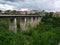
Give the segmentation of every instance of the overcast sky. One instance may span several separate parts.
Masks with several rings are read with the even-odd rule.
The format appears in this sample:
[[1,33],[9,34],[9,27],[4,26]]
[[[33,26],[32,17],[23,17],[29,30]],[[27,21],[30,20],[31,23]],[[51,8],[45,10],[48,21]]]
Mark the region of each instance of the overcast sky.
[[39,10],[40,12],[40,10],[53,11],[60,11],[60,0],[0,0],[0,10],[15,10],[13,9],[18,10],[20,10],[22,8],[27,8],[33,10]]

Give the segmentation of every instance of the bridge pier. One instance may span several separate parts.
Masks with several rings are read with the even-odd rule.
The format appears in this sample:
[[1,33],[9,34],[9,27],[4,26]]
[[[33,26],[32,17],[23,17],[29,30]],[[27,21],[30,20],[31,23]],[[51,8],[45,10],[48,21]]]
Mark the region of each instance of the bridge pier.
[[26,30],[26,23],[27,19],[25,18],[20,18],[20,27],[22,30]]
[[42,18],[43,17],[38,17],[38,22],[40,22]]
[[37,22],[38,18],[37,20],[38,17],[34,17],[33,20],[33,27],[36,27],[38,23],[37,24],[38,20]]
[[39,24],[39,23],[41,20],[41,18],[39,17],[23,17],[25,18],[20,18],[20,28],[23,30],[27,30],[31,27],[28,26],[35,27]]
[[38,23],[38,17],[31,17],[30,21],[29,19],[27,23],[31,25],[32,27],[36,27]]
[[[20,27],[21,29],[26,31],[27,30],[31,27],[28,26],[35,27],[39,24],[39,23],[41,20],[41,18],[39,17],[21,17],[20,20]],[[12,18],[11,20],[10,18],[9,25],[9,29],[16,33],[17,31],[17,23],[16,18]]]
[[9,29],[16,33],[17,31],[17,23],[16,18],[12,18],[14,19],[10,19],[9,22]]
[[31,25],[32,27],[36,27],[39,23],[41,21],[41,17],[31,17]]
[[31,17],[31,22],[30,24],[33,28],[33,17]]

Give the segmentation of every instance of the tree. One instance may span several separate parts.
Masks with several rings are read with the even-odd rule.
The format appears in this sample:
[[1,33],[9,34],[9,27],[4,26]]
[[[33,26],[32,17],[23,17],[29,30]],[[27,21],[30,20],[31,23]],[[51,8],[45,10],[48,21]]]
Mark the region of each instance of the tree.
[[14,10],[13,9],[12,14],[16,14],[16,10]]
[[3,13],[6,14],[11,14],[11,10],[7,10]]

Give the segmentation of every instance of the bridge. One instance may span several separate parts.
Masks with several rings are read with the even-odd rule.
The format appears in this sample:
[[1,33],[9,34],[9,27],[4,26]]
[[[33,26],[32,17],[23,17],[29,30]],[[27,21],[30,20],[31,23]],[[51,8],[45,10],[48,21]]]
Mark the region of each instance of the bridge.
[[0,15],[0,19],[8,19],[9,21],[9,29],[14,32],[16,33],[17,31],[17,19],[21,20],[20,21],[19,24],[20,22],[20,28],[23,30],[27,30],[30,24],[33,28],[34,27],[42,20],[40,19],[44,16],[36,15]]

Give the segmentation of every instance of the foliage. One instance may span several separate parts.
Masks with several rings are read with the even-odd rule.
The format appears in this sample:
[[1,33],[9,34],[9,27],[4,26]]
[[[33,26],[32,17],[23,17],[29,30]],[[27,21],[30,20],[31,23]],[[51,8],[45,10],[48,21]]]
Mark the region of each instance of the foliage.
[[16,14],[16,10],[14,10],[13,9],[12,14]]

